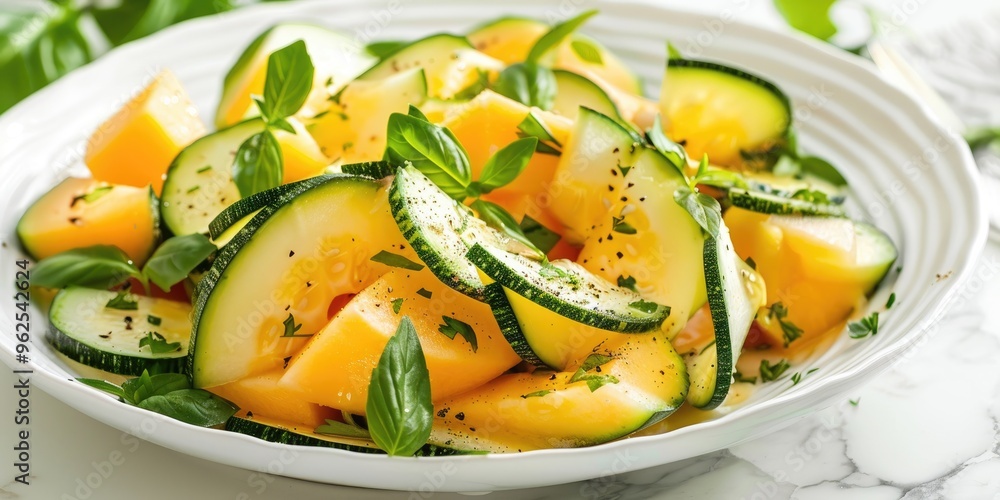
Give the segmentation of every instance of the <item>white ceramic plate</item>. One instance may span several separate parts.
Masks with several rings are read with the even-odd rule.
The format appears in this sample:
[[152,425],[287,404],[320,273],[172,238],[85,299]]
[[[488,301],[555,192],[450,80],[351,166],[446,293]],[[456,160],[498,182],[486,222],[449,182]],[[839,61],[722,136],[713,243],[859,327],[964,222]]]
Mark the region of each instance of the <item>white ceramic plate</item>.
[[[844,170],[854,189],[856,212],[867,214],[900,245],[902,272],[891,286],[900,292],[896,307],[884,315],[878,336],[862,341],[842,339],[812,364],[820,369],[800,384],[772,384],[757,392],[745,405],[721,418],[660,435],[627,439],[591,448],[537,451],[523,454],[415,459],[354,454],[337,450],[282,446],[219,430],[198,428],[124,405],[78,383],[41,340],[46,321],[34,310],[31,352],[34,384],[85,414],[168,448],[225,464],[322,482],[417,491],[477,491],[536,486],[575,481],[662,464],[710,452],[777,429],[818,408],[883,371],[934,326],[978,256],[987,232],[971,155],[958,137],[942,132],[916,103],[881,80],[867,64],[804,38],[769,32],[734,22],[731,15],[714,18],[635,3],[565,1],[547,6],[532,0],[507,0],[488,5],[458,0],[438,0],[418,5],[395,1],[374,7],[357,0],[334,4],[316,1],[266,5],[184,24],[118,50],[46,88],[0,117],[0,161],[3,247],[0,283],[12,283],[18,251],[13,228],[29,202],[70,171],[81,171],[82,145],[93,129],[162,67],[170,67],[186,86],[203,115],[212,116],[224,74],[236,56],[255,35],[279,20],[308,20],[347,30],[362,44],[374,38],[409,39],[437,31],[460,32],[495,15],[515,13],[554,21],[595,6],[603,13],[589,22],[584,31],[606,43],[644,76],[649,95],[658,93],[667,36],[689,55],[729,61],[769,77],[791,95],[803,149],[830,159]],[[14,367],[13,304],[4,299],[0,358]],[[889,291],[883,288],[873,303],[882,304]]]

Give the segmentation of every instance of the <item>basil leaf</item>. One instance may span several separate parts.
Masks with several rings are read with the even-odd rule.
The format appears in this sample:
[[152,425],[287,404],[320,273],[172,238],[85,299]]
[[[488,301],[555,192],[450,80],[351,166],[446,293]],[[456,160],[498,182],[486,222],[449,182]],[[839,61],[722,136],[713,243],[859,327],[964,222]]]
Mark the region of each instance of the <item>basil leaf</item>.
[[138,310],[138,304],[136,299],[130,297],[127,291],[121,289],[116,295],[106,303],[105,307],[108,308],[122,310]]
[[453,341],[457,334],[464,338],[470,345],[474,353],[478,350],[478,344],[476,335],[474,329],[466,323],[454,318],[447,316],[442,316],[444,323],[439,326],[439,331]]
[[237,151],[232,169],[233,173],[233,180],[236,184],[243,198],[279,186],[283,176],[283,159],[279,144],[269,129],[253,135],[242,144]]
[[774,0],[774,5],[790,26],[822,40],[827,40],[837,33],[837,27],[833,23],[830,17],[830,9],[837,0],[815,0],[811,1],[791,0]]
[[372,42],[365,46],[365,50],[374,56],[380,59],[384,59],[388,56],[409,45],[409,42],[401,41],[380,41],[378,42]]
[[98,8],[93,10],[93,15],[98,25],[113,45],[119,45],[146,36],[169,26],[186,20],[227,11],[234,8],[232,0],[125,0],[110,8]]
[[528,137],[514,141],[498,151],[488,159],[484,166],[478,184],[482,193],[488,193],[495,189],[505,186],[516,179],[528,164],[534,153],[539,139],[532,137]]
[[656,150],[660,152],[682,175],[685,175],[685,170],[687,166],[688,157],[686,152],[683,147],[666,137],[663,131],[660,117],[658,114],[654,120],[654,125],[647,133],[648,138]]
[[537,62],[551,50],[557,46],[568,36],[574,32],[585,22],[591,17],[597,14],[598,10],[588,10],[575,17],[554,26],[534,43],[526,59],[527,62]]
[[124,400],[125,396],[124,392],[121,387],[103,380],[84,378],[76,378],[77,381],[89,386],[120,398]]
[[561,238],[559,234],[547,228],[537,221],[526,214],[519,225],[523,233],[533,244],[536,247],[546,254],[551,251]]
[[58,5],[45,12],[34,12],[27,10],[9,9],[0,13],[0,75],[0,114],[22,99],[72,70],[85,64],[93,59],[92,48],[80,29],[80,12],[70,5]]
[[711,197],[703,193],[696,192],[687,187],[681,187],[676,190],[674,194],[675,202],[684,208],[688,212],[707,234],[713,238],[718,238],[722,221],[721,207],[718,201]]
[[164,394],[153,395],[139,402],[137,406],[196,426],[209,427],[223,424],[236,413],[239,408],[232,403],[207,391],[199,389],[181,389]]
[[534,106],[545,110],[552,109],[557,90],[555,76],[551,69],[534,64],[518,63],[507,67],[501,72],[493,86],[493,90],[504,96],[522,103],[528,106]]
[[314,67],[304,41],[299,40],[287,46],[274,52],[269,56],[264,91],[264,99],[261,108],[262,115],[270,122],[290,116],[297,112],[305,102],[311,90],[314,76]]
[[407,115],[425,121],[429,122],[430,121],[426,116],[420,109],[415,106],[411,104],[408,109]]
[[584,39],[571,40],[571,47],[576,54],[584,61],[594,64],[603,65],[603,60],[601,54],[600,48],[588,40]]
[[366,430],[340,421],[325,419],[325,424],[317,427],[314,432],[318,434],[349,437],[366,438],[370,438],[370,433]]
[[180,236],[175,236],[167,240],[157,248],[144,267],[143,272],[148,278],[160,288],[165,291],[186,278],[196,267],[217,250],[216,246],[205,236],[200,233]]
[[391,163],[402,165],[406,160],[453,198],[460,200],[465,198],[466,189],[471,182],[471,171],[467,153],[452,133],[446,128],[435,125],[421,119],[399,113],[393,113],[388,120],[386,157]]
[[540,258],[544,258],[545,254],[525,235],[520,226],[510,213],[509,213],[502,207],[494,203],[480,199],[478,199],[470,205],[478,214],[480,218],[488,225],[502,232],[512,239],[521,243],[536,254]]
[[298,134],[297,133],[293,126],[284,118],[278,118],[271,121],[267,123],[272,127],[294,135]]
[[124,399],[129,403],[137,405],[146,399],[152,396],[167,394],[176,390],[187,389],[191,387],[190,381],[186,375],[174,373],[166,373],[151,375],[145,369],[142,374],[138,377],[127,380],[121,384],[124,395]]
[[801,172],[824,180],[836,186],[847,186],[848,182],[838,170],[838,169],[824,159],[814,156],[806,156],[798,159],[801,170]]
[[980,148],[993,144],[1000,143],[1000,127],[977,127],[969,129],[965,132],[964,137],[971,150],[975,151]]
[[635,278],[631,276],[627,277],[627,278],[623,275],[619,275],[617,279],[617,286],[628,289],[633,291],[638,292]]
[[178,351],[181,346],[180,342],[167,342],[164,336],[157,332],[147,332],[146,336],[139,340],[139,348],[148,347],[152,354],[163,354]]
[[411,456],[426,443],[430,433],[433,420],[433,408],[429,375],[418,335],[409,317],[403,317],[394,335],[387,343],[377,365],[372,373],[366,406],[366,414],[369,432],[377,445],[391,456]]
[[92,288],[107,289],[121,284],[131,277],[139,278],[144,283],[145,279],[126,254],[115,246],[99,245],[83,248],[73,249],[51,256],[40,261],[32,268],[32,284],[48,288],[63,288],[74,285]]
[[608,356],[595,353],[589,355],[567,383],[574,383],[580,381],[585,381],[592,393],[602,386],[611,383],[616,384],[620,382],[614,375],[608,374],[589,374],[588,372],[605,364],[613,359]]

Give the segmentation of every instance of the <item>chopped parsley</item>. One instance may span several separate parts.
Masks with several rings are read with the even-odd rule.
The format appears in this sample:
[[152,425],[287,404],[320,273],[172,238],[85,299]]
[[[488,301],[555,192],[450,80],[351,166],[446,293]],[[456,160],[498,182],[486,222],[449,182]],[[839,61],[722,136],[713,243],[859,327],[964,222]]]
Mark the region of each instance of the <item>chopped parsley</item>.
[[391,301],[392,307],[392,309],[395,314],[399,314],[402,305],[404,301],[404,299],[402,298],[398,298]]
[[181,345],[180,342],[167,342],[164,336],[157,332],[147,332],[146,336],[139,340],[139,348],[148,347],[153,354],[160,354],[172,352],[179,350]]
[[108,308],[122,310],[138,310],[138,305],[137,300],[129,295],[126,291],[122,290],[117,292],[117,295],[109,300],[104,307]]
[[768,318],[778,321],[783,333],[783,342],[785,347],[802,336],[803,330],[793,323],[786,319],[788,314],[788,310],[782,302],[777,302],[770,306],[768,314]]
[[393,267],[401,268],[416,271],[423,270],[424,266],[409,259],[401,255],[382,250],[369,260]]
[[477,338],[474,330],[470,325],[454,318],[447,316],[442,316],[444,323],[439,326],[439,332],[453,340],[458,335],[465,339],[470,345],[473,351],[476,352],[478,348]]
[[624,221],[624,216],[620,217],[612,216],[613,222],[612,230],[619,233],[624,234],[632,235],[637,233],[637,230],[632,226]]
[[773,381],[780,377],[783,373],[789,369],[791,365],[787,361],[783,359],[772,365],[768,360],[765,359],[761,361],[759,369],[761,381],[766,382]]
[[636,281],[634,277],[630,276],[626,278],[624,275],[620,275],[617,279],[617,286],[628,289],[637,292]]
[[303,326],[300,324],[296,324],[294,317],[290,312],[288,316],[283,322],[284,328],[284,332],[282,337],[308,337],[312,335],[297,335],[296,332]]
[[879,322],[879,312],[872,312],[870,315],[865,317],[858,321],[852,322],[848,324],[849,336],[854,339],[859,339],[878,334]]
[[153,315],[148,315],[147,317],[147,321],[150,325],[159,326],[161,325],[161,318],[158,317]]
[[431,299],[432,297],[432,292],[429,291],[423,288],[420,288],[416,293],[422,297],[423,297],[427,299]]
[[[584,380],[592,393],[604,385],[609,384],[616,384],[620,382],[614,375],[608,374],[600,374],[601,366],[611,361],[611,357],[595,353],[591,353],[585,360],[571,378],[568,383],[573,383]],[[587,373],[594,369],[597,373]]]
[[892,308],[896,300],[896,293],[892,292],[886,302],[885,307],[887,310]]

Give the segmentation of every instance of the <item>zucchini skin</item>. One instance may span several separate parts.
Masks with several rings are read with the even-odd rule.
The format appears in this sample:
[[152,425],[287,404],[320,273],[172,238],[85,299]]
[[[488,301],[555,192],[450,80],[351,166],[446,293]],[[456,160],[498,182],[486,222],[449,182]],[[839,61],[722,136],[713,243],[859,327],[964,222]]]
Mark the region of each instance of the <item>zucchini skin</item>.
[[55,349],[73,360],[93,368],[117,374],[131,376],[140,376],[145,369],[152,373],[186,373],[186,352],[175,358],[144,358],[104,352],[84,344],[67,335],[54,326],[50,318],[50,324],[45,336],[46,341]]
[[484,300],[490,307],[500,330],[511,347],[522,360],[540,368],[551,369],[548,365],[535,353],[520,327],[513,309],[508,301],[503,288],[499,283],[491,283],[484,288]]
[[775,195],[739,189],[729,189],[728,197],[733,206],[759,213],[777,215],[794,215],[840,217],[847,216],[842,208],[833,204],[821,204],[793,198],[785,198]]
[[[299,446],[307,446],[331,448],[359,453],[385,455],[385,452],[377,448],[341,443],[334,441],[335,437],[331,435],[331,440],[323,439],[281,428],[256,422],[251,419],[233,416],[224,425],[225,430],[251,436],[268,442]],[[449,456],[475,454],[475,452],[468,452],[430,444],[426,444],[413,455],[420,457]]]

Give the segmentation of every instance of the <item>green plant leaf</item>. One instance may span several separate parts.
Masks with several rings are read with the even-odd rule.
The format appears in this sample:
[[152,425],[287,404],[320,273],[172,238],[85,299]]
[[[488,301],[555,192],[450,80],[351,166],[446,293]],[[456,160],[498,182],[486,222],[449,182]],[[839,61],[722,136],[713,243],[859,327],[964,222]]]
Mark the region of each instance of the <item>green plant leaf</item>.
[[270,130],[266,130],[253,135],[240,145],[237,151],[232,169],[233,173],[233,178],[243,198],[279,186],[283,176],[283,159],[279,143]]
[[113,45],[119,45],[146,36],[169,26],[186,20],[227,11],[234,8],[234,3],[230,0],[123,0],[112,7],[96,8],[92,11],[95,21]]
[[533,242],[525,235],[520,226],[510,213],[506,211],[503,207],[494,203],[480,199],[478,199],[470,205],[478,214],[480,218],[488,225],[502,232],[512,239],[521,243],[536,254],[540,258],[544,258],[545,254],[542,250],[535,246]]
[[830,17],[830,9],[837,0],[774,0],[774,4],[778,11],[791,27],[823,40],[827,40],[837,33],[837,29]]
[[370,54],[380,59],[383,59],[396,52],[400,49],[409,45],[409,42],[403,41],[380,41],[376,42],[372,42],[365,46],[365,50]]
[[505,186],[516,179],[528,164],[534,153],[539,140],[534,137],[526,137],[514,141],[498,151],[488,159],[483,168],[478,184],[482,193],[488,193],[495,189]]
[[424,265],[413,261],[404,256],[383,250],[382,250],[370,258],[371,261],[377,262],[387,266],[400,268],[415,271],[419,271],[423,269]]
[[824,180],[838,187],[849,185],[847,181],[842,175],[837,168],[824,159],[814,156],[806,156],[798,159],[801,172]]
[[111,299],[106,303],[105,307],[108,308],[120,310],[138,310],[138,301],[125,290],[119,290],[115,297]]
[[122,383],[122,388],[126,402],[137,405],[148,397],[167,394],[173,391],[191,388],[190,381],[186,375],[174,373],[166,373],[151,375],[145,369],[140,376],[135,378],[129,379]]
[[80,12],[71,6],[56,6],[47,11],[22,10],[5,7],[0,13],[0,76],[0,113],[4,112],[22,99],[72,70],[93,60],[92,47],[80,29]]
[[522,103],[527,106],[534,106],[545,110],[552,109],[557,90],[555,76],[551,69],[539,65],[524,63],[517,63],[507,67],[502,71],[493,85],[493,90],[504,96]]
[[325,424],[317,427],[314,432],[318,434],[337,436],[341,436],[363,438],[370,438],[370,434],[367,430],[340,421],[325,419]]
[[77,381],[89,386],[120,398],[124,400],[125,396],[124,392],[120,386],[111,383],[103,380],[84,378],[76,378]]
[[181,346],[180,342],[167,342],[165,337],[161,334],[157,332],[147,332],[146,336],[140,339],[139,344],[139,348],[148,347],[153,354],[164,354],[178,351]]
[[705,232],[713,238],[718,238],[722,221],[721,206],[717,200],[703,193],[697,192],[685,186],[677,189],[674,194],[675,201],[688,212]]
[[683,147],[669,139],[663,132],[660,116],[658,114],[654,120],[654,126],[646,133],[653,147],[662,154],[668,161],[673,166],[684,176],[687,165],[688,157],[686,152]]
[[261,108],[262,114],[269,122],[288,117],[297,112],[305,102],[312,88],[314,73],[314,67],[304,41],[299,40],[287,46],[274,52],[269,56],[264,91],[264,99]]
[[138,403],[138,407],[164,415],[196,426],[211,427],[223,424],[240,409],[232,403],[207,391],[199,389],[182,389],[163,394],[152,395]]
[[201,263],[217,250],[216,246],[203,234],[194,234],[172,237],[159,246],[144,266],[143,273],[154,283],[163,290],[168,290],[173,286],[186,278]]
[[64,288],[68,286],[79,286],[102,289],[112,288],[125,282],[128,278],[134,277],[145,283],[145,278],[124,252],[113,246],[100,245],[69,250],[49,257],[38,262],[31,270],[32,284],[48,288]]
[[598,10],[588,10],[570,19],[555,25],[535,42],[525,60],[530,63],[537,63],[553,49],[563,42],[563,40],[574,32],[591,17],[597,14]]
[[588,40],[584,39],[576,39],[571,41],[571,47],[576,54],[584,61],[594,64],[603,65],[603,60],[601,54],[600,48]]
[[455,318],[447,316],[442,316],[444,323],[439,326],[439,332],[453,340],[458,334],[469,343],[474,353],[478,350],[478,344],[476,335],[474,330],[470,325]]
[[466,190],[471,182],[471,171],[467,153],[452,133],[446,128],[432,124],[422,119],[399,113],[393,113],[388,120],[386,157],[391,163],[402,165],[407,161],[453,198],[463,200],[466,195]]
[[366,406],[366,414],[369,431],[376,444],[387,453],[394,456],[411,456],[426,443],[430,433],[433,420],[433,408],[429,375],[418,335],[409,317],[403,317],[397,330],[387,343],[376,367],[372,373]]
[[549,229],[526,214],[519,225],[525,237],[529,240],[540,250],[546,254],[551,251],[561,238],[559,234]]

